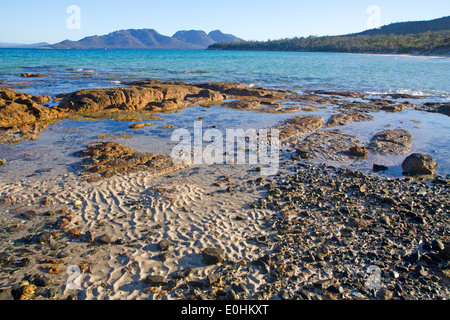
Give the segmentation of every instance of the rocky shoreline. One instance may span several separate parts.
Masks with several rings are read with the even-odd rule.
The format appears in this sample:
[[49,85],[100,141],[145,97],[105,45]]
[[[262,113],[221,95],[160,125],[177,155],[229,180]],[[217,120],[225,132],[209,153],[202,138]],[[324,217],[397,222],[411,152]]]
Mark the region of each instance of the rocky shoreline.
[[[413,136],[403,129],[388,129],[378,132],[366,144],[339,128],[355,122],[372,121],[371,113],[384,112],[392,113],[412,109],[448,114],[448,103],[416,105],[403,100],[418,98],[411,96],[392,96],[373,99],[366,95],[353,92],[315,91],[298,93],[225,83],[187,83],[149,80],[129,83],[129,87],[84,90],[55,97],[36,97],[8,89],[0,89],[0,143],[15,143],[28,139],[35,140],[51,122],[74,117],[115,117],[123,112],[136,112],[152,116],[164,111],[171,112],[201,104],[207,107],[213,105],[237,110],[287,114],[301,110],[309,112],[332,106],[334,113],[328,121],[317,115],[294,116],[278,123],[282,145],[280,173],[271,177],[260,177],[261,167],[224,165],[216,166],[176,166],[168,156],[143,153],[115,142],[100,142],[92,144],[76,154],[79,162],[75,172],[50,180],[3,184],[0,190],[0,300],[61,299],[281,300],[436,300],[450,299],[450,230],[448,221],[449,179],[433,174],[438,165],[430,156],[419,154],[406,155],[412,150]],[[341,162],[361,160],[370,154],[405,156],[403,168],[407,177],[392,179],[328,165],[312,165],[310,159]],[[83,281],[75,290],[69,284],[72,270],[77,270]],[[136,130],[144,128],[146,123],[131,125]],[[374,167],[374,172],[388,168],[383,166]],[[1,159],[0,166],[9,165]]]

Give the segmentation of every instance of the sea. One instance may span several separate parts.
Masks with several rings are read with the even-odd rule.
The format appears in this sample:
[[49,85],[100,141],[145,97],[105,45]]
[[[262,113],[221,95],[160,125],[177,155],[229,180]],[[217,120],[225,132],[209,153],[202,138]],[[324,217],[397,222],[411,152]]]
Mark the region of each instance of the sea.
[[[130,81],[145,79],[154,79],[167,81],[206,82],[231,82],[302,93],[310,90],[351,91],[365,93],[373,97],[396,93],[414,95],[418,99],[406,99],[412,103],[439,102],[450,102],[450,57],[323,53],[215,51],[185,50],[50,50],[28,49],[0,49],[0,87],[9,87],[27,94],[54,96],[83,89],[96,88],[119,87]],[[0,182],[13,182],[45,174],[63,174],[74,169],[80,160],[73,154],[93,142],[99,140],[99,135],[109,135],[111,139],[142,152],[169,154],[174,144],[171,138],[171,130],[165,130],[164,125],[169,124],[181,128],[192,129],[196,120],[202,119],[205,128],[214,127],[225,130],[229,128],[258,129],[270,127],[287,118],[308,113],[304,111],[292,114],[267,114],[256,112],[225,109],[218,106],[207,108],[199,106],[182,110],[176,113],[161,115],[162,120],[152,121],[152,125],[137,131],[130,130],[129,125],[134,122],[107,120],[92,121],[66,120],[53,124],[34,141],[26,141],[12,145],[0,145],[0,158],[6,159],[7,165],[0,168]],[[366,144],[374,134],[387,128],[404,128],[414,135],[413,151],[430,154],[440,164],[436,172],[443,176],[450,175],[450,118],[445,115],[408,109],[398,114],[374,113],[374,121],[351,124],[340,129],[357,137]],[[387,165],[389,170],[380,174],[394,179],[402,176],[401,164],[405,156],[380,157],[371,154],[367,160],[340,164],[370,173],[374,163]],[[51,76],[43,78],[21,78],[21,73],[41,73]],[[331,107],[313,114],[328,117],[337,112]]]

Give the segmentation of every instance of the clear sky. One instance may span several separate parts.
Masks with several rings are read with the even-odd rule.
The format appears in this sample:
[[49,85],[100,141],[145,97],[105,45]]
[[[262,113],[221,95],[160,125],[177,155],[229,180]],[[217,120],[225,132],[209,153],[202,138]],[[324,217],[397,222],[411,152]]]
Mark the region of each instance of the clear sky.
[[[315,0],[195,0],[47,0],[0,0],[0,42],[17,43],[30,43],[43,42],[56,43],[66,39],[79,40],[87,36],[106,34],[117,30],[149,28],[155,29],[161,34],[170,36],[179,30],[203,30],[207,32],[218,29],[226,33],[231,33],[247,40],[262,40],[288,38],[298,36],[321,35],[335,35],[353,33],[366,30],[375,20],[384,25],[395,22],[429,20],[450,15],[450,0]],[[70,5],[76,5],[80,11],[80,16],[73,11],[66,12]],[[379,15],[374,17],[375,11],[366,12],[371,5],[379,9]]]

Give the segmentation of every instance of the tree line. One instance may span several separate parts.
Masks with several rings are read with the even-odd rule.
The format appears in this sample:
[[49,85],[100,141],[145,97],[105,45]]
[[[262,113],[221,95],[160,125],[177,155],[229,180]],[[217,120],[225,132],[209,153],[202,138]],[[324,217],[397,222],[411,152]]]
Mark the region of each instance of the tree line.
[[211,45],[207,50],[227,50],[250,51],[282,51],[305,52],[328,52],[351,53],[396,53],[400,54],[417,53],[450,53],[450,30],[446,30],[416,34],[397,35],[391,34],[372,35],[340,36],[326,36],[318,37],[314,36],[304,37],[298,37],[291,39],[286,39],[263,41],[249,41],[234,43],[219,43]]

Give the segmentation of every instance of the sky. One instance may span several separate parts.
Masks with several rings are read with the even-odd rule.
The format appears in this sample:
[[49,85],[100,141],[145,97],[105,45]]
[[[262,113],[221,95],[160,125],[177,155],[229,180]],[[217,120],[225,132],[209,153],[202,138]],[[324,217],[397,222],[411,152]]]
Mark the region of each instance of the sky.
[[315,35],[339,35],[360,32],[381,25],[406,21],[429,20],[450,15],[450,0],[444,0],[318,0],[314,1],[294,0],[166,0],[38,0],[0,0],[0,42],[11,43],[35,43],[42,42],[55,43],[65,40],[79,40],[87,36],[107,34],[114,31],[125,29],[138,29],[147,28],[156,30],[163,35],[172,36],[177,30],[203,30],[207,32],[218,29],[226,33],[230,33],[247,40],[270,40]]

